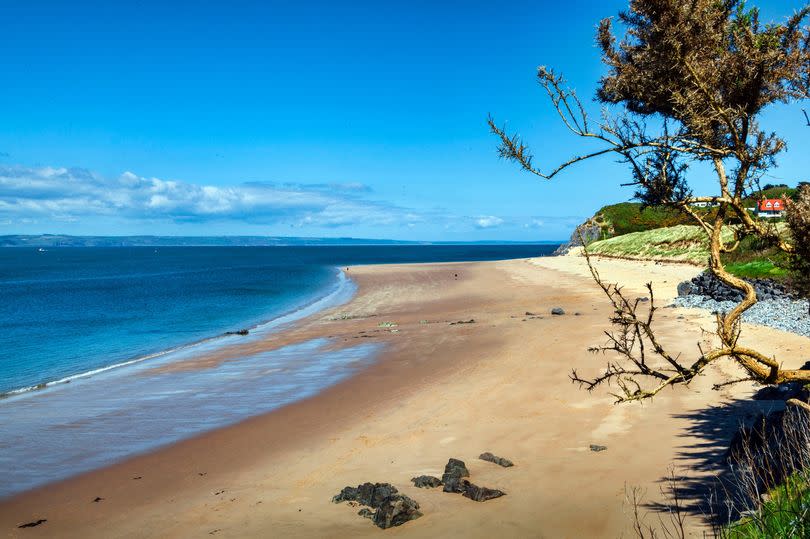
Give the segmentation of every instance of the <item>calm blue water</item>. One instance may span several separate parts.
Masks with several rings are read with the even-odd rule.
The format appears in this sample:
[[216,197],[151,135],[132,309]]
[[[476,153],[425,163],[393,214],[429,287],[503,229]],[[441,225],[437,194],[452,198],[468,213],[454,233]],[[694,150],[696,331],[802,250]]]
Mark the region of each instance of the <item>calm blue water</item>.
[[[245,354],[238,345],[263,336],[291,320],[350,299],[354,286],[337,267],[368,263],[427,262],[519,258],[549,254],[555,245],[500,246],[413,246],[301,247],[69,248],[44,251],[20,248],[0,249],[0,393],[0,476],[0,498],[111,463],[205,431],[227,425],[310,396],[352,375],[372,361],[380,345],[369,343],[335,349],[330,339],[320,338],[258,353]],[[170,364],[198,357],[214,349],[225,359],[215,364],[193,369],[160,369]],[[249,336],[221,336],[226,331],[256,326]],[[14,391],[68,378],[71,383],[56,383],[37,391]]]
[[0,248],[0,394],[69,377],[255,325],[291,311],[324,296],[336,286],[336,266],[373,263],[434,262],[520,258],[550,253],[555,245],[427,246],[361,246],[118,248],[54,248],[43,252],[26,248]]

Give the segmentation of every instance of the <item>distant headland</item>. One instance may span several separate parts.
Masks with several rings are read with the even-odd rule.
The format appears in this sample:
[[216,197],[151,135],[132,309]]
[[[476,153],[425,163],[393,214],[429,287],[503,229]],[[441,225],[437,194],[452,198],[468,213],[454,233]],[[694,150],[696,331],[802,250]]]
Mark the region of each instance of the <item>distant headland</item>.
[[353,238],[347,237],[331,238],[260,236],[154,236],[150,235],[134,236],[81,236],[45,234],[43,235],[10,235],[0,236],[0,247],[139,247],[212,246],[312,246],[383,245],[464,245],[553,244],[562,243],[558,241],[476,241],[472,242],[456,241],[404,241],[398,240]]

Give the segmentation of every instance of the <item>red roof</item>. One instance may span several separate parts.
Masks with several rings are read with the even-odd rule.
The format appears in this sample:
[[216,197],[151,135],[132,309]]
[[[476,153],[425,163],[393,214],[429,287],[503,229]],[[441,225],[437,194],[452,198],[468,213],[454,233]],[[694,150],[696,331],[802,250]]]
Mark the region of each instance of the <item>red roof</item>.
[[785,208],[785,202],[781,199],[765,199],[761,201],[760,200],[758,208],[761,211],[783,211]]

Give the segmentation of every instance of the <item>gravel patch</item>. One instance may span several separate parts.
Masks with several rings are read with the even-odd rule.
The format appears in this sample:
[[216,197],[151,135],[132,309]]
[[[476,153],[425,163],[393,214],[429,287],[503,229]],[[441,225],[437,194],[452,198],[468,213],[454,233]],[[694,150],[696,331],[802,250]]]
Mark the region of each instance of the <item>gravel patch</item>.
[[[808,300],[783,299],[775,299],[761,300],[743,314],[743,320],[748,323],[766,326],[808,337],[810,337],[810,317],[808,313]],[[726,313],[732,310],[738,303],[730,301],[717,301],[708,296],[698,295],[687,295],[676,298],[672,304],[679,307],[704,309],[716,313]]]

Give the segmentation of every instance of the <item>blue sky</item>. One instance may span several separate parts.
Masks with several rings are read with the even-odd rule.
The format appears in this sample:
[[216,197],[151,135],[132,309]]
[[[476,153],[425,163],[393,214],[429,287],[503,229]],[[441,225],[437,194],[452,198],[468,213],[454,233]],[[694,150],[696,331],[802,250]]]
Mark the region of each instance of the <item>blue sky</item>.
[[[629,199],[626,169],[607,158],[580,166],[548,183],[499,160],[485,122],[490,112],[530,141],[539,164],[554,164],[583,149],[582,142],[565,133],[534,79],[538,64],[560,69],[583,96],[591,96],[602,70],[593,38],[596,23],[626,7],[626,2],[220,2],[29,2],[4,3],[0,32],[2,52],[0,96],[0,235],[21,233],[347,236],[423,240],[550,240],[566,238],[575,225],[605,203]],[[790,145],[768,182],[810,180],[808,137],[799,106],[776,108],[763,118],[765,125],[783,132]],[[765,19],[780,19],[798,7],[798,1],[759,1]],[[709,188],[702,170],[692,171],[696,191]]]

